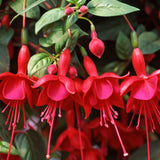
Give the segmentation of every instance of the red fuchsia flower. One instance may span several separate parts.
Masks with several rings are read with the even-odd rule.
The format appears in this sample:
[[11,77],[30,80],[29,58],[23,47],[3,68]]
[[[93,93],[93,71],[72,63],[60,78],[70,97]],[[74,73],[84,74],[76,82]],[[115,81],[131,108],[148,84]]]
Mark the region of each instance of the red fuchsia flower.
[[67,77],[66,76],[70,63],[71,56],[70,55],[70,51],[67,49],[65,49],[61,54],[60,56],[58,70],[58,74],[56,75],[50,75],[52,74],[46,75],[44,76],[37,81],[33,87],[34,88],[41,87],[39,86],[43,87],[43,88],[40,94],[37,102],[37,106],[42,106],[46,104],[48,105],[42,113],[41,112],[42,122],[45,118],[50,126],[50,130],[48,144],[48,148],[46,157],[47,157],[48,160],[50,157],[50,144],[52,131],[54,120],[55,115],[56,111],[56,108],[59,108],[59,112],[58,116],[61,117],[61,108],[65,110],[68,110],[64,107],[67,100],[68,99],[69,99],[71,95],[75,94],[75,89],[73,80]]
[[7,124],[9,121],[10,119],[9,128],[8,127],[9,131],[11,129],[11,125],[13,127],[9,150],[7,160],[9,159],[10,152],[14,134],[15,128],[16,130],[16,125],[19,121],[20,114],[20,110],[22,109],[24,120],[24,129],[26,125],[25,112],[24,105],[27,100],[28,102],[28,103],[32,108],[36,98],[35,95],[37,95],[35,89],[32,89],[31,86],[33,82],[26,74],[27,70],[27,66],[30,56],[29,50],[27,46],[26,45],[22,45],[18,55],[18,70],[17,74],[13,74],[9,72],[7,72],[0,74],[0,81],[1,79],[0,86],[0,100],[2,100],[7,106],[3,109],[2,114],[7,109],[10,107],[7,120],[5,124]]
[[104,44],[102,40],[101,42],[101,40],[97,38],[97,35],[95,30],[93,30],[91,34],[92,39],[89,44],[89,50],[92,51],[90,52],[96,56],[96,57],[101,58],[101,57],[103,54],[105,49],[105,45]]
[[[17,155],[11,155],[10,158],[10,160],[21,160],[19,156]],[[6,160],[7,156],[7,154],[1,153],[0,154],[0,159],[2,160]]]
[[98,75],[96,67],[92,60],[87,56],[85,56],[84,59],[84,66],[89,75],[89,77],[84,81],[83,86],[83,90],[84,94],[83,99],[86,118],[88,117],[90,113],[92,108],[94,108],[98,110],[100,110],[100,123],[101,127],[104,124],[107,128],[108,126],[108,125],[107,121],[111,122],[113,125],[116,131],[124,153],[124,156],[127,156],[128,154],[126,151],[118,131],[114,118],[117,118],[118,114],[113,108],[112,105],[115,105],[119,107],[123,108],[123,101],[121,95],[120,97],[120,93],[118,79],[123,79],[124,77],[119,76],[114,73],[105,73],[100,76]]
[[[109,127],[107,128],[103,126],[99,126],[99,122],[98,118],[95,119],[89,122],[88,127],[91,129],[93,129],[93,136],[96,142],[101,144],[101,152],[105,155],[107,155],[107,146],[108,146],[116,150],[118,154],[117,157],[117,159],[124,159],[120,156],[122,155],[121,146],[118,141],[118,139],[116,135],[116,132],[112,124],[110,123],[109,122]],[[124,140],[124,144],[128,152],[129,152],[143,145],[145,140],[144,138],[144,134],[143,130],[136,130],[136,128],[134,127],[129,128],[125,126],[121,123],[119,121],[115,120],[115,122],[122,138]]]
[[130,96],[128,100],[126,108],[127,112],[133,111],[133,115],[130,124],[131,125],[133,119],[135,115],[135,114],[139,114],[137,124],[137,126],[135,127],[139,128],[141,116],[142,115],[144,116],[146,129],[147,142],[148,152],[148,160],[150,160],[149,142],[148,127],[150,127],[152,131],[157,129],[157,125],[156,127],[157,123],[159,126],[160,122],[160,113],[158,108],[158,104],[160,97],[160,80],[159,82],[160,76],[160,69],[155,71],[150,75],[146,74],[144,57],[143,56],[139,48],[134,48],[132,55],[132,63],[134,68],[137,75],[138,76],[132,76],[123,81],[120,87],[121,95],[123,95],[129,92],[130,92]]

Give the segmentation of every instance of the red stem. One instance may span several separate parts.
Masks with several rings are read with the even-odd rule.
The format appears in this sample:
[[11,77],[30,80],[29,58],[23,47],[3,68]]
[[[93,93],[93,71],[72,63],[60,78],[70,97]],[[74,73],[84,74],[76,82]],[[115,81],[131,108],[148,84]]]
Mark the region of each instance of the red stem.
[[127,23],[131,30],[132,31],[134,31],[134,29],[126,16],[127,15],[123,15],[123,16],[125,19]]

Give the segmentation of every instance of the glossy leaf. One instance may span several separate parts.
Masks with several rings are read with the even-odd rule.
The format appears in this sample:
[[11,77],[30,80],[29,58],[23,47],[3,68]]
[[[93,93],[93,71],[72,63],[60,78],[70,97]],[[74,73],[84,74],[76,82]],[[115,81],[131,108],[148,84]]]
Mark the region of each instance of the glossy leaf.
[[20,156],[22,160],[44,160],[45,158],[45,153],[46,155],[45,151],[46,151],[44,142],[42,138],[38,133],[33,130],[29,130],[25,133],[19,133],[19,134],[15,136],[15,145],[19,153],[19,157]]
[[78,13],[74,12],[76,13],[74,13],[71,15],[66,17],[66,18],[63,25],[64,32],[66,32],[68,28],[70,28],[75,22],[76,24],[76,22],[78,19]]
[[[3,153],[7,154],[8,152],[10,143],[4,141],[0,141],[0,152]],[[16,148],[12,145],[10,154],[13,155],[18,155],[18,152]]]
[[55,8],[53,9],[48,11],[43,14],[40,19],[36,22],[35,29],[35,33],[37,34],[41,29],[47,25],[57,21],[64,17],[65,15],[64,8]]
[[11,1],[10,0],[10,4],[9,2],[11,8],[17,13],[19,14],[17,15],[12,19],[14,19],[20,15],[22,15],[23,12],[27,12],[26,13],[26,17],[31,18],[33,18],[38,19],[40,16],[40,11],[38,5],[39,4],[43,2],[45,0],[37,0],[39,1],[33,0],[27,0],[26,3],[26,9],[23,11],[23,0],[16,0],[15,2]]
[[62,24],[63,23],[58,23],[60,22],[56,23],[55,22],[52,33],[47,37],[45,38],[40,38],[39,42],[42,46],[47,47],[49,47],[57,42],[60,36],[61,37],[63,35]]
[[84,3],[85,5],[86,0],[76,0],[76,5],[79,7],[83,5]]
[[123,3],[116,0],[92,0],[87,4],[88,8],[88,12],[94,15],[99,16],[105,17],[118,16],[126,14],[133,12],[140,10],[139,9]]
[[74,4],[76,0],[65,0],[68,2],[72,4]]
[[[147,146],[146,144],[142,146],[142,147],[138,149],[130,156],[128,160],[146,160],[147,158]],[[160,141],[153,141],[151,142],[150,143],[150,156],[151,160],[159,160],[160,158]]]
[[45,73],[45,69],[46,71],[48,67],[53,61],[53,60],[48,54],[44,53],[40,53],[33,55],[30,59],[28,65],[28,74],[30,77],[34,75],[35,76],[39,78]]
[[128,37],[124,34],[122,33],[124,32],[120,32],[116,41],[116,51],[119,58],[123,60],[129,59],[132,55],[132,51],[133,49],[130,41]]
[[160,50],[160,39],[156,33],[152,32],[143,32],[143,33],[139,35],[139,47],[142,53],[145,54],[150,54],[155,52],[159,50]]

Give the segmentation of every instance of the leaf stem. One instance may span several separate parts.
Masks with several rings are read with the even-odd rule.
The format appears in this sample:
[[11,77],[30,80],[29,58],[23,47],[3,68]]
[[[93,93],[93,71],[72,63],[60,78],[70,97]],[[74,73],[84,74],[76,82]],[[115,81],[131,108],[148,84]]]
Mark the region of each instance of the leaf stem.
[[126,16],[127,15],[123,15],[123,16],[131,30],[131,31],[135,31],[133,27]]
[[[25,16],[26,18],[26,13],[24,11],[23,16],[23,28],[25,28],[26,23]],[[25,10],[26,0],[24,0],[23,3],[23,10]]]

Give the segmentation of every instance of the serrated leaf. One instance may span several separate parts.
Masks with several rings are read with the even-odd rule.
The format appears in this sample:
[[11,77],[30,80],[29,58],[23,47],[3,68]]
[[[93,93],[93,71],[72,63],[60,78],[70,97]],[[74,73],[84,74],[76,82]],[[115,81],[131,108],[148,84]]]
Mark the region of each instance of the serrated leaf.
[[[147,146],[146,144],[144,145],[140,148],[135,151],[128,159],[129,160],[144,160],[148,159],[147,154]],[[151,160],[160,160],[160,141],[154,141],[150,142],[150,156]]]
[[105,17],[118,16],[126,14],[133,12],[140,10],[139,9],[129,5],[123,3],[116,0],[92,0],[87,4],[88,8],[88,12],[94,15],[99,16]]
[[48,11],[43,14],[40,19],[36,22],[35,29],[35,33],[37,34],[42,28],[51,23],[55,22],[59,20],[65,16],[64,8],[55,8],[53,9]]
[[9,67],[10,63],[8,49],[6,46],[2,45],[0,45],[0,73],[7,72],[9,71]]
[[16,0],[15,2],[11,1],[10,0],[10,4],[9,2],[11,8],[17,13],[19,14],[15,16],[12,20],[12,21],[20,15],[22,15],[25,11],[26,13],[26,17],[31,18],[33,18],[38,19],[40,16],[40,11],[38,5],[39,4],[43,2],[44,1],[46,0],[37,0],[39,1],[33,0],[27,0],[26,3],[26,8],[23,12],[23,0]]
[[30,58],[28,65],[28,74],[30,77],[34,75],[35,76],[36,74],[39,79],[42,75],[40,73],[42,72],[43,74],[48,67],[53,61],[53,60],[48,54],[44,53],[39,53],[34,55]]
[[2,45],[7,46],[12,37],[14,33],[13,29],[8,29],[4,26],[3,25],[0,29],[0,45]]
[[66,18],[63,25],[64,32],[66,32],[68,28],[70,28],[75,22],[76,24],[76,22],[78,19],[78,13],[74,12],[76,13],[74,13],[71,15],[66,17]]
[[143,33],[139,35],[139,47],[143,54],[150,54],[155,52],[159,50],[160,50],[160,39],[157,34],[156,34],[153,32],[143,32]]
[[128,37],[124,34],[122,33],[124,32],[120,32],[116,41],[116,51],[119,58],[123,60],[129,59],[131,57],[133,48],[132,47],[131,43]]
[[[0,141],[0,152],[3,153],[7,154],[9,149],[10,143],[9,143],[5,141]],[[16,148],[12,145],[10,154],[13,155],[18,155],[18,152]]]
[[19,157],[20,156],[22,160],[42,160],[46,159],[45,156],[45,146],[44,142],[42,138],[36,131],[32,130],[29,130],[25,133],[21,133],[15,136],[15,145],[19,153]]

